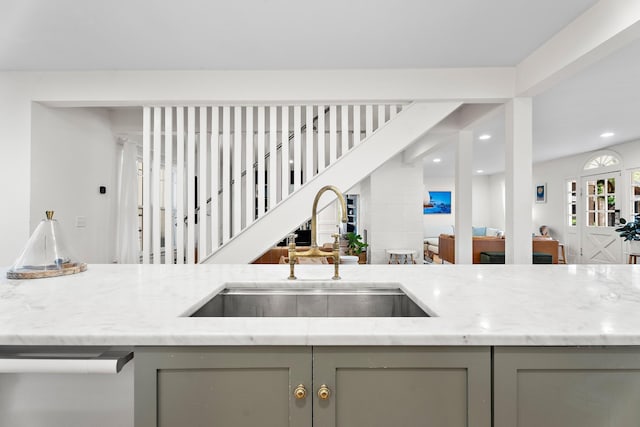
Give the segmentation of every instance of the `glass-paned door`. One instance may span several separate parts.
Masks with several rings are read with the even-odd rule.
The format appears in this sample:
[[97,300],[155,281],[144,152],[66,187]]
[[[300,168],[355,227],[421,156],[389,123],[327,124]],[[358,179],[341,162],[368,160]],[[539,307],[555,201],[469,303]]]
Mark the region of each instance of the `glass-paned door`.
[[615,231],[616,223],[619,216],[619,203],[618,186],[620,178],[620,172],[583,177],[582,184],[584,198],[584,224],[582,228],[582,263],[622,263],[621,240]]
[[635,170],[631,172],[631,207],[630,218],[634,218],[636,215],[640,214],[640,170]]
[[567,209],[566,212],[567,216],[566,225],[568,227],[577,227],[577,184],[576,180],[569,180],[565,182],[567,187],[566,196]]

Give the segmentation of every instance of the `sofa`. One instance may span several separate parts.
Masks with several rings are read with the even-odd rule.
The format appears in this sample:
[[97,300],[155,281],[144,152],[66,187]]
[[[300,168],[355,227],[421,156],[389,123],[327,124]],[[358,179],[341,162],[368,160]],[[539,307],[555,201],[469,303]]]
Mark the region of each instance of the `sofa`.
[[[424,226],[424,257],[433,259],[433,255],[439,255],[440,250],[439,245],[440,244],[439,237],[441,234],[450,235],[454,234],[454,225],[445,225],[441,226]],[[474,226],[472,229],[472,233],[474,237],[481,237],[485,236],[490,237],[503,237],[503,231],[495,228],[487,227],[478,227]]]
[[424,244],[424,254],[425,258],[433,259],[434,255],[439,255],[439,236],[442,234],[454,234],[454,229],[453,225],[444,225],[442,226],[424,226]]
[[[505,239],[500,237],[488,236],[474,236],[472,239],[472,259],[474,264],[479,264],[482,252],[505,252]],[[558,247],[559,241],[546,238],[538,238],[534,237],[532,240],[532,248],[534,253],[545,253],[551,255],[553,264],[558,264]],[[439,256],[443,262],[455,263],[455,236],[442,234],[439,238]]]

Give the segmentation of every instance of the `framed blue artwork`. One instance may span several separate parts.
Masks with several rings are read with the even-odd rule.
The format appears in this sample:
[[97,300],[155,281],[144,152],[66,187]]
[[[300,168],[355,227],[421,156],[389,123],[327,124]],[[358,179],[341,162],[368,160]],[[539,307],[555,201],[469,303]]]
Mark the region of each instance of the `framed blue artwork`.
[[428,197],[425,197],[423,209],[423,214],[451,214],[451,191],[428,191]]

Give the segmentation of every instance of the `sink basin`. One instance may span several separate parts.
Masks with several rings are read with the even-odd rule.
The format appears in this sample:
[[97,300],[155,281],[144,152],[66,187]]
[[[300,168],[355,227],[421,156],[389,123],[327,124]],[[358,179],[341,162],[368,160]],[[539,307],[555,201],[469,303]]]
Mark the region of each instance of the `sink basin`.
[[195,311],[190,317],[429,317],[428,313],[421,308],[399,288],[290,288],[243,288],[227,287]]

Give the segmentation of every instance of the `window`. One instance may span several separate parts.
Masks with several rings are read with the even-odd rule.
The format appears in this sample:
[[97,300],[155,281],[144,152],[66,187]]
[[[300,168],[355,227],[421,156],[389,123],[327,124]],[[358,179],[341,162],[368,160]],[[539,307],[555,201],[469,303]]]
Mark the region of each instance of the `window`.
[[603,154],[605,155],[600,155],[588,161],[584,167],[584,170],[588,170],[606,167],[615,165],[619,164],[619,159],[613,155],[607,154]]
[[640,169],[631,172],[631,205],[630,203],[631,209],[631,218],[633,218],[640,213]]
[[599,178],[592,180],[588,180],[586,185],[587,191],[586,203],[587,223],[587,227],[611,227],[615,226],[615,220],[616,198],[615,194],[616,186],[616,180],[613,176],[608,178]]
[[570,227],[576,227],[577,223],[577,180],[568,180],[566,183],[566,189],[567,217],[567,221],[566,225]]

